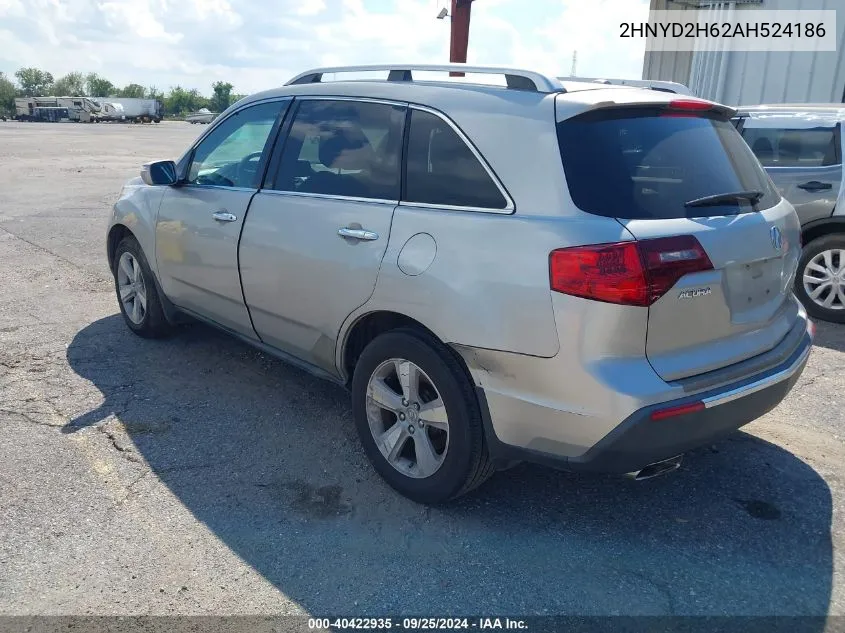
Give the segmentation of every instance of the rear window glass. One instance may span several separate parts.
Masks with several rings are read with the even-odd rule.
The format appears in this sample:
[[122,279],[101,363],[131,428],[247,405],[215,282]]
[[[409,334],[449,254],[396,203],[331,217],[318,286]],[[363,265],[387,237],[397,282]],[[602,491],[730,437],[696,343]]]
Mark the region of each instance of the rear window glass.
[[[592,112],[558,123],[558,136],[568,187],[577,207],[592,214],[625,219],[660,219],[730,215],[768,208],[778,203],[780,198],[769,178],[735,128],[728,120],[707,116],[661,116],[661,111],[653,108],[621,108]],[[755,205],[745,199],[730,199],[715,205],[687,207],[685,203],[710,196],[755,190],[763,194]]]
[[814,167],[835,165],[839,163],[836,140],[836,129],[832,127],[821,127],[808,129],[762,128],[749,127],[747,122],[741,134],[760,162],[766,167]]

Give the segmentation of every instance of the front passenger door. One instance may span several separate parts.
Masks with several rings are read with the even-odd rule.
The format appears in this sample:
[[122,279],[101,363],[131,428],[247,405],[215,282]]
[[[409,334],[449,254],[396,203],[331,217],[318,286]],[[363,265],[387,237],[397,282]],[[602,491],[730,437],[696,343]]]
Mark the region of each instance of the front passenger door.
[[254,338],[255,334],[243,299],[238,268],[238,244],[243,222],[251,200],[259,187],[268,155],[280,121],[290,100],[276,100],[248,106],[229,115],[199,142],[192,154],[183,181],[167,191],[160,206],[156,227],[156,254],[161,284],[166,295],[174,304],[207,318],[228,329]]

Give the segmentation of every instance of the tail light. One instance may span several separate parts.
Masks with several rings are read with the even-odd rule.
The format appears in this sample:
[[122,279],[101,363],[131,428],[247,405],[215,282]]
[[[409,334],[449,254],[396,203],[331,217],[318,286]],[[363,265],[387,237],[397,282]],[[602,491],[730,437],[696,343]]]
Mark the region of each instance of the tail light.
[[702,111],[711,109],[714,105],[713,103],[705,100],[695,99],[677,99],[669,102],[668,106],[670,109],[681,110],[687,110]]
[[696,99],[677,99],[668,102],[667,109],[662,112],[661,116],[670,117],[682,117],[695,116],[714,108],[717,105],[708,101]]
[[665,294],[684,275],[713,269],[712,263],[695,236],[676,236],[638,241],[575,247],[555,250],[550,255],[550,282],[552,290],[566,294],[610,303],[639,306],[649,306]]

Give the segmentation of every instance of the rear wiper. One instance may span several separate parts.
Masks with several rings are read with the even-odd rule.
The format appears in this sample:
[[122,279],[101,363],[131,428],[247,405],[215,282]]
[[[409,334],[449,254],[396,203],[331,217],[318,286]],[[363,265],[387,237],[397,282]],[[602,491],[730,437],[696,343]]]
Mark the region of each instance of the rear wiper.
[[744,191],[723,193],[703,197],[691,200],[685,203],[684,207],[701,207],[718,205],[737,200],[748,200],[752,206],[759,202],[763,196],[763,192],[754,190],[756,191]]

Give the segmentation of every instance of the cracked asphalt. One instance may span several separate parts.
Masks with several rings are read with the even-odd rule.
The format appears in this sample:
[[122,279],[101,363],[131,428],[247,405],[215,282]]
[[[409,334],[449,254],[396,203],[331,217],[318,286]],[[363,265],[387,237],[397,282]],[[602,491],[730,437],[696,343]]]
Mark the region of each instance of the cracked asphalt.
[[679,472],[641,484],[613,477],[568,474],[525,465],[495,475],[479,492],[446,508],[424,508],[396,496],[373,472],[358,447],[345,392],[199,324],[187,327],[166,341],[149,341],[133,336],[121,321],[104,255],[104,232],[110,206],[122,185],[146,160],[176,157],[203,128],[182,124],[141,125],[6,124],[0,127],[0,614],[210,614],[417,615],[646,614],[845,615],[845,327],[819,323],[818,342],[802,379],[782,406],[727,440],[690,454]]

